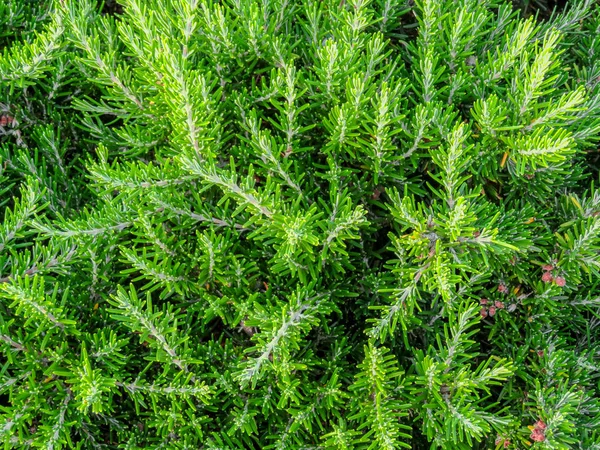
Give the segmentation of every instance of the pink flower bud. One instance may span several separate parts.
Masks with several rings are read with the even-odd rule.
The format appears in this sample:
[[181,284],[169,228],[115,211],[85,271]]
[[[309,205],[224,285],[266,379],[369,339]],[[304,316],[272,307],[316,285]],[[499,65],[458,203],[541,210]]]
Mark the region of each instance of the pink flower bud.
[[558,286],[563,287],[566,285],[566,281],[564,277],[560,276],[557,276],[554,281]]
[[545,271],[552,271],[553,269],[553,265],[549,264],[545,264],[547,265],[542,266],[542,269]]
[[531,440],[535,442],[541,442],[545,441],[545,435],[544,431],[537,428],[535,428],[532,432],[530,436]]
[[482,318],[486,318],[488,315],[487,309],[483,308],[480,310],[480,314]]
[[553,277],[551,273],[549,272],[545,272],[542,276],[542,281],[546,283],[552,282],[553,281]]
[[5,114],[7,115],[0,115],[0,126],[4,127],[5,126],[10,125],[12,124],[14,120],[12,116]]
[[498,309],[504,309],[504,303],[499,301],[495,301],[495,307]]
[[490,317],[493,317],[495,315],[496,311],[496,307],[492,306],[491,305],[488,312]]

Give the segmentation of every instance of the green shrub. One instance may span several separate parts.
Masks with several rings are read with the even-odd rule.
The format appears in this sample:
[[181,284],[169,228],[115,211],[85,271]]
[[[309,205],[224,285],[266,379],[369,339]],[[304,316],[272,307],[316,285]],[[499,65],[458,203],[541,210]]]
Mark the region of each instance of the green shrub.
[[600,10],[592,0],[579,1],[552,15],[524,17],[512,4],[494,0],[121,0],[103,5],[92,0],[5,1],[0,7],[0,165],[0,258],[1,438],[6,449],[472,449],[600,449],[600,285],[600,191],[598,187],[600,114]]

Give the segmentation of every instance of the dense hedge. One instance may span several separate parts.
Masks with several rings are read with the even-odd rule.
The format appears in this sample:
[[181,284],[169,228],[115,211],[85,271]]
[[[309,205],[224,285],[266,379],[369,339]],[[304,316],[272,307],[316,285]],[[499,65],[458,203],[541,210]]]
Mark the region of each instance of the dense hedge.
[[593,0],[580,0],[554,12],[539,2],[508,3],[498,0],[123,0],[101,4],[91,0],[7,0],[0,4],[0,359],[0,438],[7,449],[503,449],[600,449],[600,191],[597,187],[600,127],[600,9]]

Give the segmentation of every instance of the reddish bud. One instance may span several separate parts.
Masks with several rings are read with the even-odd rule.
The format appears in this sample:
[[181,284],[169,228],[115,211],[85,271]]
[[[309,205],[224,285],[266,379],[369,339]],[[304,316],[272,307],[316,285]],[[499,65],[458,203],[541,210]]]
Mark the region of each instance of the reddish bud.
[[488,315],[487,309],[483,308],[480,310],[480,314],[482,318],[486,318]]
[[544,355],[544,351],[542,350],[538,350],[537,353],[537,354],[541,359]]
[[534,427],[530,437],[534,442],[543,442],[545,439],[545,433],[546,425],[542,420],[538,420],[534,425]]
[[553,281],[553,277],[551,273],[549,272],[544,272],[544,273],[542,276],[542,281],[546,283],[552,282]]
[[543,266],[542,265],[542,269],[545,271],[550,271],[554,269],[553,265],[549,264],[547,264]]
[[488,300],[484,298],[480,299],[480,304],[482,305],[486,305],[488,304]]
[[501,293],[507,293],[509,291],[507,286],[503,283],[500,283],[498,287],[498,291]]
[[1,115],[0,118],[0,126],[5,126],[10,125],[13,123],[14,119],[9,115]]
[[494,316],[496,312],[496,308],[493,306],[490,307],[488,312],[490,317],[493,317]]
[[378,186],[374,191],[372,195],[372,198],[375,200],[379,199],[380,195],[384,192],[385,192],[385,187],[382,187]]
[[498,309],[504,309],[504,303],[499,301],[495,301],[495,307]]
[[543,431],[544,430],[537,429],[537,428],[533,430],[530,436],[531,440],[532,440],[535,442],[543,442],[545,439],[545,435]]
[[554,281],[558,286],[563,287],[566,285],[566,279],[561,276],[557,276]]

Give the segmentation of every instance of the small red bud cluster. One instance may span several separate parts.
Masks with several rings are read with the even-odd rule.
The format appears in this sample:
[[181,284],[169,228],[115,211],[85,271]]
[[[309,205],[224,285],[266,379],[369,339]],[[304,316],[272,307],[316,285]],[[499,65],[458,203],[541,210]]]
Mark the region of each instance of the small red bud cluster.
[[550,264],[545,264],[547,265],[542,266],[543,273],[541,278],[544,283],[548,283],[552,282],[560,287],[564,287],[566,284],[566,279],[560,275],[555,277],[553,276],[552,271],[554,270],[554,266]]
[[539,420],[534,424],[533,429],[530,438],[535,442],[541,442],[545,441],[545,434],[546,424],[541,420]]
[[3,127],[12,125],[14,121],[14,118],[7,114],[2,114],[4,115],[0,115],[0,126],[2,126]]
[[504,303],[499,301],[495,301],[492,303],[487,299],[483,298],[480,300],[480,304],[482,307],[480,311],[481,318],[493,317],[499,309],[504,309]]

